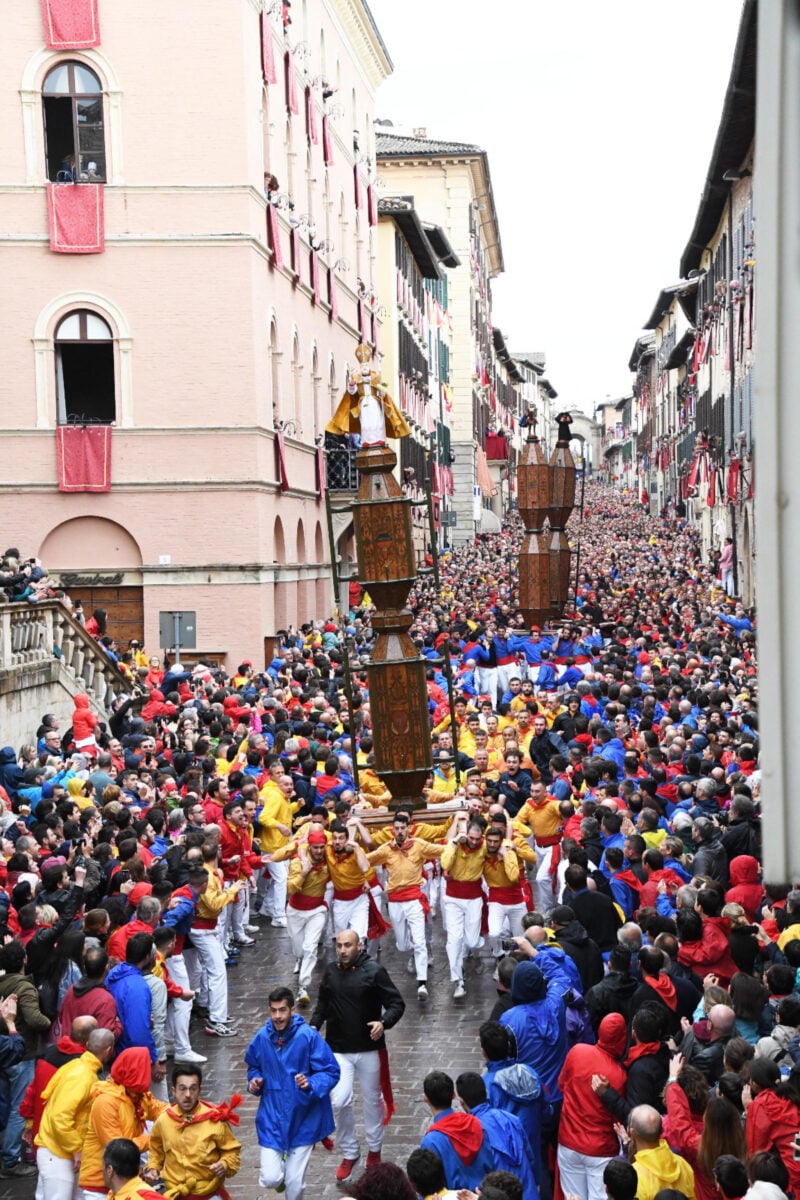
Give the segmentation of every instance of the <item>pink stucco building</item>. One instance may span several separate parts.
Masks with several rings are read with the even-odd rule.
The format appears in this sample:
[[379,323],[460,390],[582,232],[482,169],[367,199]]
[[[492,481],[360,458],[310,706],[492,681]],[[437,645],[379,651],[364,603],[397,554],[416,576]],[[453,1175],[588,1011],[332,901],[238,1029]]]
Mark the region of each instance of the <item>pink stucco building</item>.
[[[41,0],[21,0],[6,31],[0,114],[4,152],[0,169],[0,240],[5,284],[0,295],[4,349],[0,388],[4,467],[1,480],[3,537],[67,577],[72,595],[108,608],[110,631],[124,638],[138,634],[156,652],[160,611],[196,610],[198,649],[263,663],[264,639],[283,626],[326,612],[332,600],[316,444],[342,388],[356,342],[376,318],[362,297],[376,290],[373,93],[392,67],[366,4],[356,0],[246,0],[140,1],[134,6],[109,0],[47,0],[45,21]],[[85,469],[99,487],[108,462],[80,462],[85,423],[110,427],[110,489],[63,491]],[[60,476],[56,435],[68,427]]]

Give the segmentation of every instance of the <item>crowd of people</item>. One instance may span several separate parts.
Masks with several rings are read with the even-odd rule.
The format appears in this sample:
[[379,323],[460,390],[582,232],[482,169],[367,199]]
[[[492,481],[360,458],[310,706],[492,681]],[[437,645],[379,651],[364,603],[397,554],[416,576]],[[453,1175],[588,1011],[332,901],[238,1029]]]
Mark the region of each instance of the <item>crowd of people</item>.
[[[442,556],[438,586],[428,575],[411,594],[412,634],[426,660],[434,769],[423,795],[427,811],[395,810],[374,765],[367,664],[372,636],[369,605],[283,631],[279,650],[264,672],[244,662],[229,676],[206,665],[164,667],[133,642],[121,658],[130,686],[109,712],[93,712],[88,696],[77,696],[71,723],[47,713],[27,746],[0,750],[3,855],[0,861],[0,1122],[4,1127],[0,1177],[37,1174],[40,1200],[67,1200],[73,1189],[145,1197],[161,1186],[173,1200],[221,1196],[240,1163],[239,1095],[223,1103],[202,1099],[203,1038],[233,1038],[228,992],[256,931],[289,938],[286,983],[269,991],[265,1022],[244,1052],[243,1088],[258,1099],[259,1184],[300,1200],[312,1147],[340,1151],[334,1177],[357,1200],[479,1193],[487,1200],[602,1199],[775,1200],[798,1193],[800,1169],[800,890],[762,879],[755,620],[702,561],[697,535],[685,519],[653,517],[609,488],[589,482],[583,519],[570,530],[581,551],[569,612],[550,629],[527,625],[517,607],[515,565],[522,533],[514,517],[496,534]],[[441,929],[454,1005],[475,1014],[476,1068],[453,1079],[433,1062],[422,1084],[431,1124],[401,1164],[384,1161],[385,1124],[394,1111],[389,1054],[401,1054],[408,998],[426,1011],[433,929]],[[474,969],[481,958],[493,970],[498,994],[492,1013],[477,1012]],[[401,986],[381,964],[380,949],[391,938],[411,978]],[[363,1175],[355,1100],[359,1095],[366,1149]],[[89,632],[107,637],[102,610]],[[349,640],[351,679],[345,679],[344,638]]]

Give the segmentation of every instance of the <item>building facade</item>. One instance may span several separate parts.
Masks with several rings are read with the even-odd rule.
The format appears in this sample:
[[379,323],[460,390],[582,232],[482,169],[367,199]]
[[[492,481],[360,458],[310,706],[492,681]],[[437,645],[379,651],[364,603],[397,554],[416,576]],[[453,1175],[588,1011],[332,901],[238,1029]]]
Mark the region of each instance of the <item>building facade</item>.
[[107,607],[110,631],[142,636],[149,651],[158,650],[160,612],[195,611],[197,648],[235,663],[245,656],[260,665],[266,635],[328,609],[331,599],[324,509],[322,431],[341,393],[357,340],[377,338],[377,219],[373,117],[375,91],[392,66],[366,4],[356,0],[304,0],[291,6],[270,0],[241,0],[229,5],[197,0],[189,22],[183,10],[145,0],[134,9],[105,0],[48,0],[46,25],[40,0],[23,0],[7,33],[0,111],[4,140],[0,226],[5,278],[17,281],[0,298],[5,347],[0,416],[7,466],[1,485],[7,539],[42,560],[88,608]]

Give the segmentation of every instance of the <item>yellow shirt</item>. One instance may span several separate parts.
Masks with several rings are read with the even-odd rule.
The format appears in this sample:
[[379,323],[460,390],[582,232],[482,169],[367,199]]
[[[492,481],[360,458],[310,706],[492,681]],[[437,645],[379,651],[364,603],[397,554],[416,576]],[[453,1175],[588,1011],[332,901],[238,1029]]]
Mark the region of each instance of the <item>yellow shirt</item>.
[[428,860],[442,857],[445,847],[413,837],[407,839],[402,848],[398,847],[394,841],[389,842],[368,854],[368,859],[372,865],[386,865],[388,873],[388,892],[412,886],[420,886],[424,863]]
[[[235,1137],[226,1121],[201,1120],[188,1125],[177,1106],[173,1105],[159,1115],[152,1128],[147,1169],[156,1169],[166,1182],[169,1192],[178,1195],[192,1194],[210,1196],[218,1191],[223,1181],[209,1171],[210,1166],[221,1161],[225,1168],[225,1179],[237,1174],[240,1165],[241,1145]],[[201,1100],[191,1116],[196,1118],[215,1110]],[[170,1113],[178,1114],[177,1121]]]
[[155,1120],[167,1104],[155,1098],[148,1090],[136,1104],[123,1085],[109,1079],[95,1084],[86,1135],[82,1151],[79,1182],[81,1187],[96,1190],[105,1190],[102,1169],[102,1157],[104,1148],[110,1140],[121,1137],[133,1140],[141,1151],[147,1151],[150,1139],[144,1123]]
[[530,826],[537,839],[553,837],[558,833],[562,821],[558,801],[550,799],[535,807],[529,800],[520,810],[516,816]]
[[485,842],[474,850],[465,845],[448,842],[444,848],[441,858],[442,869],[454,880],[465,882],[473,882],[482,878],[485,859],[487,854]]
[[329,844],[326,848],[326,860],[331,881],[336,891],[348,891],[362,886],[368,875],[359,867],[355,853],[347,853],[337,854]]
[[329,878],[328,864],[325,859],[319,864],[314,864],[310,872],[304,878],[302,873],[303,869],[301,858],[297,856],[291,860],[287,885],[288,895],[300,894],[304,896],[318,898],[324,895]]
[[391,799],[391,794],[372,768],[365,767],[359,770],[359,785],[362,796],[374,807],[381,807]]
[[199,918],[206,920],[212,920],[218,917],[225,907],[236,900],[238,893],[231,889],[223,890],[219,872],[215,869],[206,867],[209,880],[207,889],[199,895],[197,912]]
[[[409,826],[409,836],[429,842],[439,839],[444,832],[447,823],[451,818],[443,817],[441,824],[428,823],[424,822],[417,823],[411,822]],[[393,829],[391,824],[376,830],[370,830],[370,835],[375,846],[378,847],[385,844],[393,839]]]
[[483,875],[489,887],[508,887],[519,883],[520,871],[518,855],[508,842],[504,842],[505,855],[502,859],[497,855],[486,855],[483,868]]
[[46,1102],[35,1144],[44,1148],[58,1158],[71,1159],[81,1151],[86,1135],[94,1088],[98,1082],[98,1074],[104,1064],[93,1054],[86,1050],[80,1057],[65,1064],[54,1073],[42,1093],[42,1097]]
[[778,940],[778,947],[782,952],[789,942],[800,938],[800,923],[794,923],[786,928],[781,934]]
[[290,802],[276,784],[274,788],[268,785],[262,792],[263,804],[258,820],[259,828],[258,843],[263,853],[270,853],[285,845],[289,839],[288,835],[282,833],[277,826],[282,825],[291,831],[293,814],[301,807],[299,801]]

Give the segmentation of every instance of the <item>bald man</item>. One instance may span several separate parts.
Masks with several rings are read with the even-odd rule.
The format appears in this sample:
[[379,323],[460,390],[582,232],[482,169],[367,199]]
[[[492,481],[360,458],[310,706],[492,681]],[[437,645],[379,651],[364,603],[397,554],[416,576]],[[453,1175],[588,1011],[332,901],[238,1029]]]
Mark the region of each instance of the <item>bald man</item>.
[[726,1045],[735,1034],[736,1017],[733,1009],[723,1004],[712,1005],[708,1015],[710,1038],[708,1042],[699,1042],[690,1028],[685,1034],[680,1044],[680,1052],[684,1056],[686,1063],[697,1068],[706,1076],[710,1086],[714,1086],[724,1070],[723,1062]]
[[688,1200],[695,1200],[694,1174],[691,1167],[682,1157],[672,1152],[662,1135],[663,1128],[661,1116],[656,1109],[648,1105],[639,1105],[632,1109],[629,1118],[627,1131],[633,1156],[632,1161],[637,1174],[637,1200],[654,1200],[657,1193],[663,1188],[673,1189],[684,1193]]

